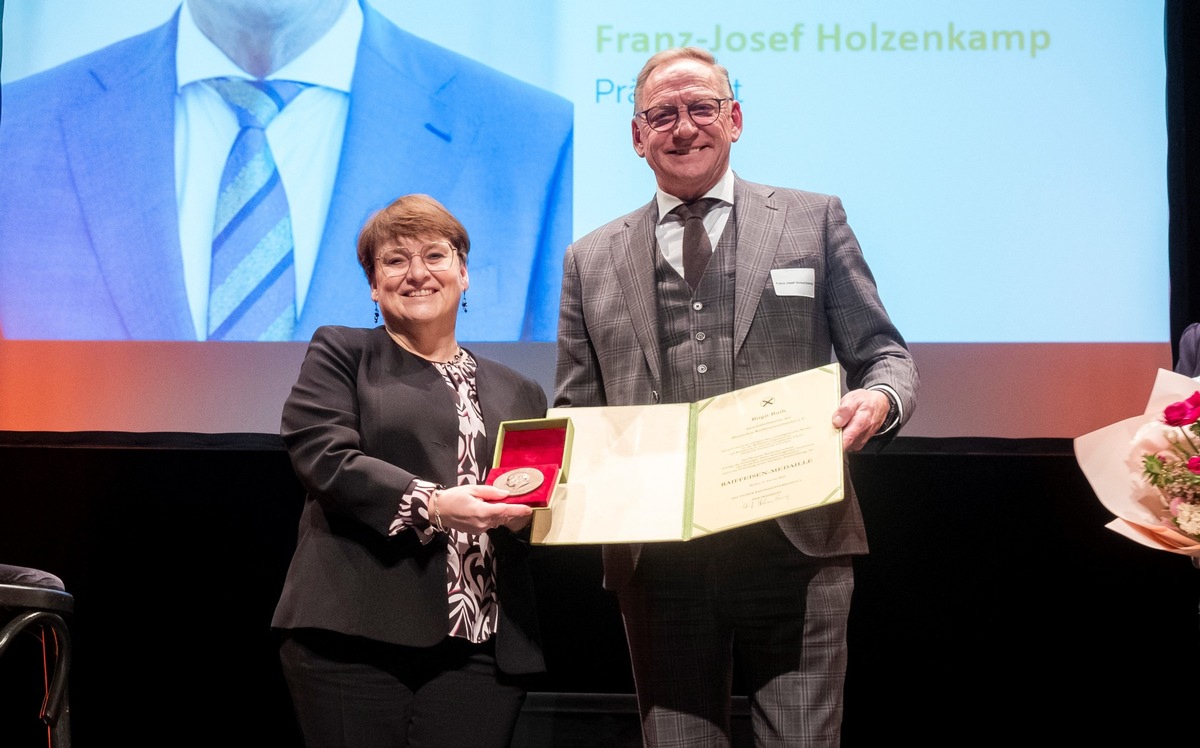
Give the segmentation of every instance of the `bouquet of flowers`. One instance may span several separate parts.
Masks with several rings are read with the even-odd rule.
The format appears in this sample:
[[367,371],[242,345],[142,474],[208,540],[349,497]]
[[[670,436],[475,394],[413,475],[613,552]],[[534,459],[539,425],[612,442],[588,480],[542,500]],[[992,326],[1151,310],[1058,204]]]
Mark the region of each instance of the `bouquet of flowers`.
[[1144,479],[1158,491],[1162,505],[1169,513],[1169,522],[1190,537],[1200,540],[1200,391],[1196,391],[1185,400],[1167,405],[1159,420],[1145,424],[1135,435],[1135,440],[1144,450],[1142,459]]
[[1075,439],[1075,450],[1078,463],[1101,501],[1117,518],[1105,526],[1131,539],[1150,547],[1200,558],[1200,389],[1197,380],[1160,369],[1144,415],[1128,419]]

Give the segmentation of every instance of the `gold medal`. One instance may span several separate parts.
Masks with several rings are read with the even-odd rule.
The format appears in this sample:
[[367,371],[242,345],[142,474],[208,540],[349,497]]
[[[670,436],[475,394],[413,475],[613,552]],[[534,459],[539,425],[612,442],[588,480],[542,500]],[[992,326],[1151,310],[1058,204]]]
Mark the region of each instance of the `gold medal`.
[[535,468],[516,468],[502,474],[494,483],[496,487],[506,490],[513,496],[523,495],[532,492],[542,485],[544,478],[543,474]]

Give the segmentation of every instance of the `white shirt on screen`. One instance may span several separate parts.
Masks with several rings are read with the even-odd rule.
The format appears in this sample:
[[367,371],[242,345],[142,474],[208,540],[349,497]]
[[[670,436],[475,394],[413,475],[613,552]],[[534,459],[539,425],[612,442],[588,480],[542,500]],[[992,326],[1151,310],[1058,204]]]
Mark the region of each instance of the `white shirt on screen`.
[[[267,77],[311,84],[271,122],[265,132],[287,195],[292,218],[297,308],[302,309],[312,275],[334,185],[348,112],[350,89],[363,22],[362,8],[350,1],[329,31],[294,60]],[[206,339],[211,250],[217,195],[227,155],[238,132],[237,117],[217,92],[200,81],[222,76],[254,79],[217,48],[196,26],[186,0],[181,8],[176,55],[177,85],[175,139],[176,185],[183,267],[189,303],[198,341]]]

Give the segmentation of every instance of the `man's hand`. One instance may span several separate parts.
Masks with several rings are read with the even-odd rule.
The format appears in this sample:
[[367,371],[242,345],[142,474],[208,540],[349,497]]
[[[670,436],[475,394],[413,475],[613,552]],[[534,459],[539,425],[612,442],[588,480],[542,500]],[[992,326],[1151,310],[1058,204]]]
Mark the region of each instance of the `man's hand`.
[[843,429],[843,446],[846,453],[860,450],[867,442],[884,424],[890,405],[887,395],[878,390],[857,389],[849,392],[842,398],[832,420],[833,426]]

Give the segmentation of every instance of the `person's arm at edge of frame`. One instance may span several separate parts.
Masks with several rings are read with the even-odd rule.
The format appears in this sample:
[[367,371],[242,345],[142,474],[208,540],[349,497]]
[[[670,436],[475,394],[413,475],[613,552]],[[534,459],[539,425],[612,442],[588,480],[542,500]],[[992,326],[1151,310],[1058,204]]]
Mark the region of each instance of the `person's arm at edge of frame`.
[[840,199],[831,195],[826,207],[826,242],[831,282],[829,294],[830,327],[837,357],[846,370],[849,390],[843,397],[833,417],[834,426],[843,429],[843,443],[847,452],[860,451],[873,439],[873,447],[883,447],[893,439],[915,410],[919,379],[915,363],[902,336],[888,316],[858,241],[849,225]]

